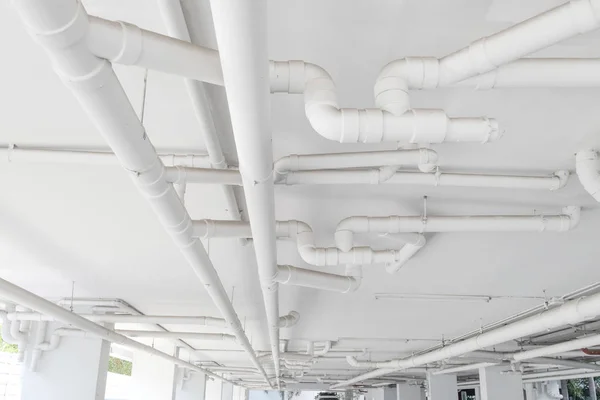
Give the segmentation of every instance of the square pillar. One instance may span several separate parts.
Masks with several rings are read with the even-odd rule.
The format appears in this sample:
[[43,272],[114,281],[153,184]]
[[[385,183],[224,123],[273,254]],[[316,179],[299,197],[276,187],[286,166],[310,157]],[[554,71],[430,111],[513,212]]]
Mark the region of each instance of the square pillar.
[[[131,396],[129,400],[170,400],[174,399],[176,390],[175,379],[176,367],[173,363],[153,355],[138,351],[134,351],[131,381]],[[177,353],[173,344],[166,342],[157,341],[154,346],[157,350],[176,355]]]
[[492,366],[479,369],[479,374],[482,400],[504,400],[508,399],[515,400],[523,400],[523,385],[521,373],[508,370],[505,366]]
[[428,400],[457,400],[458,398],[457,382],[455,374],[444,374],[434,375],[428,372],[427,376],[428,388]]
[[[97,338],[71,337],[63,336],[56,350],[43,352],[40,358],[35,372],[23,367],[21,383],[22,385],[21,400],[78,400],[85,399],[104,400],[110,348],[110,343]],[[47,325],[45,341],[49,340],[53,331],[63,325],[55,323]],[[26,355],[25,366],[30,363],[33,352],[30,348]],[[36,334],[40,323],[32,324],[30,337]],[[30,343],[34,343],[33,339]]]
[[194,372],[190,373],[189,370],[186,375],[183,368],[178,368],[177,384],[175,396],[175,400],[204,400],[206,387],[206,374]]
[[397,384],[396,386],[397,400],[421,400],[421,394],[422,390],[420,386],[415,385],[403,384]]
[[222,382],[221,399],[222,400],[233,400],[233,384],[226,382]]

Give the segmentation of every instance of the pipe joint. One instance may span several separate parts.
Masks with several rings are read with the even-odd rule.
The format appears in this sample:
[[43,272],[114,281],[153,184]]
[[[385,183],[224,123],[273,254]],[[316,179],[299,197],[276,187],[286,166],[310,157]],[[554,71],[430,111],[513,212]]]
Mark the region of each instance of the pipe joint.
[[574,24],[577,28],[578,33],[585,33],[598,27],[600,20],[600,3],[596,0],[571,0],[569,4],[571,12],[571,16]]
[[121,40],[121,47],[117,55],[109,61],[125,65],[136,65],[143,51],[143,43],[142,30],[137,26],[126,22],[118,21],[122,31]]
[[560,171],[556,171],[553,175],[555,179],[553,179],[553,183],[554,183],[550,188],[551,191],[557,190],[562,188],[565,187],[568,181],[570,175],[569,171],[565,170],[558,170]]

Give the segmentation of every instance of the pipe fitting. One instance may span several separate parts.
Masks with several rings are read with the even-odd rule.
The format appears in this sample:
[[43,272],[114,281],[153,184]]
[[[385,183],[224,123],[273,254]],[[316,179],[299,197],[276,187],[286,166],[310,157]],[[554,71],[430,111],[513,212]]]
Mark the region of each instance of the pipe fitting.
[[565,170],[558,170],[560,171],[556,171],[553,175],[556,179],[553,180],[557,183],[551,187],[550,190],[552,191],[560,189],[566,186],[567,183],[570,175],[569,171]]
[[576,171],[580,182],[583,187],[596,201],[600,202],[600,164],[597,150],[587,150],[585,151],[581,151],[576,154]]
[[300,314],[296,311],[290,311],[288,315],[283,316],[279,318],[279,327],[284,328],[292,327],[293,326],[297,324],[300,318]]

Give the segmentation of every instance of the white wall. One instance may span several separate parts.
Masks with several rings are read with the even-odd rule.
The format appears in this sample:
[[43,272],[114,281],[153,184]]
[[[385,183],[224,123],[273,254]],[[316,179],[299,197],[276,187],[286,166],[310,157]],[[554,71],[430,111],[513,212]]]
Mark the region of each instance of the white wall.
[[[133,354],[133,361],[131,381],[131,396],[129,400],[167,400],[173,397],[175,386],[175,367],[173,363],[149,354],[135,351]],[[154,346],[159,350],[172,354],[175,348],[169,343],[158,343]]]
[[[201,400],[205,397],[206,383],[206,376],[201,373],[192,373],[189,379],[185,381],[181,382],[181,377],[178,377],[176,391],[176,400]],[[182,372],[180,369],[178,372]]]

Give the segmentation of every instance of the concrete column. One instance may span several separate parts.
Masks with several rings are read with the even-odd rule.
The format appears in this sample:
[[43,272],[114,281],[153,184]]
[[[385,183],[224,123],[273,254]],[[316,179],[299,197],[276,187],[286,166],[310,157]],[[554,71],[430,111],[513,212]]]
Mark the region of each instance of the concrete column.
[[206,380],[206,376],[201,373],[192,373],[184,380],[183,369],[178,368],[178,372],[176,389],[175,400],[204,400],[205,396]]
[[346,390],[344,394],[344,399],[347,400],[353,400],[353,390]]
[[481,400],[481,390],[479,386],[477,386],[474,388],[475,394],[475,400]]
[[226,382],[222,382],[221,399],[222,400],[233,400],[233,384]]
[[589,379],[589,383],[590,399],[593,400],[597,400],[597,396],[595,382],[593,377],[590,377]]
[[569,400],[568,387],[568,381],[566,380],[562,380],[561,383],[561,393],[563,397],[563,400]]
[[[131,381],[131,396],[129,400],[171,400],[175,398],[176,387],[175,382],[176,368],[174,364],[158,357],[137,351],[133,353],[133,361]],[[173,344],[163,341],[158,341],[153,345],[157,349],[170,354],[177,354]]]
[[422,390],[419,386],[415,385],[403,384],[397,384],[396,386],[397,400],[421,400],[421,394]]
[[[110,343],[99,339],[71,337],[63,337],[58,348],[53,351],[44,352],[39,361],[36,372],[31,372],[27,368],[23,369],[22,379],[21,400],[78,400],[85,399],[104,400],[105,395],[107,372],[110,349]],[[61,325],[52,323],[48,325],[47,335],[45,340],[49,340],[52,332]],[[32,351],[27,351],[25,365],[28,365],[31,359]],[[33,336],[37,330],[36,324],[32,324],[31,331]]]
[[526,400],[535,400],[537,399],[536,392],[537,392],[535,387],[533,383],[526,383],[524,385]]
[[502,366],[491,366],[493,367],[481,368],[479,370],[479,374],[482,400],[503,400],[510,399],[512,400],[523,399],[523,384],[521,374],[518,372],[507,371],[506,367]]
[[429,372],[427,376],[428,386],[428,400],[457,400],[458,396],[457,391],[457,382],[455,374],[449,374],[433,375]]

